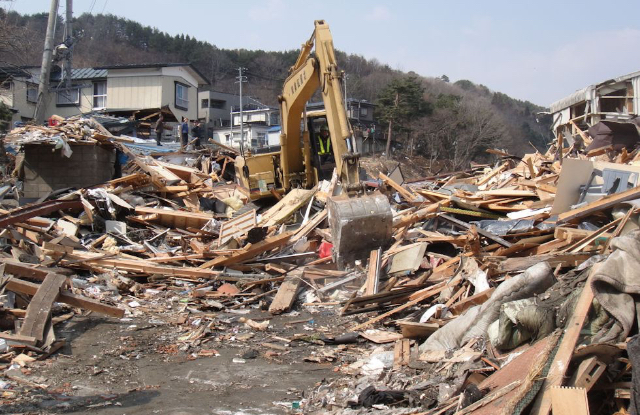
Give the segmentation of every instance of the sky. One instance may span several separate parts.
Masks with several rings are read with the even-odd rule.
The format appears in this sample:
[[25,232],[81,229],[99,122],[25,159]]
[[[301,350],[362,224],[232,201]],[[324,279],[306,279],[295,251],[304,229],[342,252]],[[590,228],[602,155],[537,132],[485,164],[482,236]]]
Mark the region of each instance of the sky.
[[[588,85],[640,70],[640,0],[611,2],[587,0],[577,1],[471,0],[467,1],[395,0],[322,0],[318,1],[270,0],[201,1],[191,0],[74,0],[74,14],[90,13],[110,13],[156,27],[173,35],[183,33],[223,48],[259,49],[273,51],[297,49],[312,33],[314,20],[323,19],[330,25],[336,49],[374,59],[395,69],[432,77],[446,75],[453,81],[467,79],[513,97],[546,106]],[[50,0],[0,0],[0,6],[23,13],[48,12]],[[61,0],[60,12],[64,13],[65,1]]]

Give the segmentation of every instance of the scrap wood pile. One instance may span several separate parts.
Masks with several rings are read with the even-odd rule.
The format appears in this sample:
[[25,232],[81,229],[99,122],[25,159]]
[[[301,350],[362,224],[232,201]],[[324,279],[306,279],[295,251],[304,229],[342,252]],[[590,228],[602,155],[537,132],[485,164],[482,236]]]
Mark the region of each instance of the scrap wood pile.
[[[180,326],[179,350],[194,356],[215,356],[212,340],[232,338],[218,332],[237,328],[227,316],[246,310],[262,310],[264,318],[238,320],[246,330],[260,332],[266,358],[283,359],[294,345],[310,349],[304,360],[318,363],[333,362],[342,376],[319,387],[303,403],[308,410],[340,413],[369,411],[372,407],[391,413],[459,414],[493,412],[560,413],[568,401],[582,412],[623,413],[634,404],[634,355],[626,350],[637,347],[634,295],[640,285],[640,236],[637,231],[639,190],[637,152],[588,156],[554,157],[554,149],[520,158],[492,149],[500,160],[494,165],[402,184],[381,173],[377,185],[393,204],[393,234],[388,243],[338,270],[331,255],[333,241],[326,203],[336,187],[336,177],[309,190],[295,189],[270,206],[252,206],[245,190],[227,181],[232,155],[219,151],[188,156],[140,156],[120,143],[116,144],[130,158],[123,177],[39,203],[1,212],[4,316],[12,322],[2,335],[8,346],[2,360],[16,366],[30,359],[47,357],[62,345],[50,327],[79,308],[116,317],[149,315],[166,317]],[[302,332],[284,339],[268,322],[280,314],[295,316],[302,310],[324,316],[328,310],[340,320],[312,336]],[[304,330],[314,330],[303,318]]]

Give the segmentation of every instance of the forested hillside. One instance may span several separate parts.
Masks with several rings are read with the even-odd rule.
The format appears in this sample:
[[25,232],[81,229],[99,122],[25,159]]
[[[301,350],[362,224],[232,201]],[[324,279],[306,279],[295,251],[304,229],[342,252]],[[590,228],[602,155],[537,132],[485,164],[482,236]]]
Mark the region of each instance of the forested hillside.
[[[374,59],[370,60],[356,54],[349,54],[339,51],[337,55],[340,68],[348,74],[348,97],[378,102],[383,90],[396,80],[414,77],[430,110],[397,124],[398,129],[394,131],[394,141],[412,140],[411,150],[431,158],[447,157],[445,150],[452,142],[461,147],[469,146],[455,166],[463,165],[473,158],[483,158],[485,147],[502,147],[519,154],[533,150],[529,142],[541,149],[550,138],[549,126],[536,121],[536,113],[545,109],[526,101],[520,101],[467,80],[451,83],[446,76],[431,78],[400,72]],[[297,50],[278,52],[239,49],[231,50],[218,48],[213,44],[193,38],[186,34],[174,36],[130,20],[111,15],[97,15],[83,14],[76,18],[73,25],[76,42],[74,48],[74,66],[79,67],[133,63],[189,62],[195,65],[211,83],[211,89],[234,93],[237,87],[234,83],[239,65],[248,68],[246,92],[266,104],[274,106],[289,67],[293,64],[298,54]],[[47,14],[21,15],[15,12],[6,12],[0,8],[0,66],[15,65],[40,65]],[[57,42],[62,42],[62,24],[58,24]]]

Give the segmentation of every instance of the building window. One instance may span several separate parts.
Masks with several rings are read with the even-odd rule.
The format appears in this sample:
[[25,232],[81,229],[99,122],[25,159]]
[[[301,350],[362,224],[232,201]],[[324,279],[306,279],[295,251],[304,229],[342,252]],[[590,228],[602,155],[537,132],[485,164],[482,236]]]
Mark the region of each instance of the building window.
[[222,100],[216,100],[212,99],[210,102],[210,108],[221,109],[223,109],[225,105],[226,101]]
[[37,103],[38,91],[38,86],[35,84],[27,84],[26,93],[26,98],[27,102],[33,103]]
[[80,89],[77,87],[73,88],[58,91],[56,95],[56,106],[77,106],[79,103]]
[[368,109],[366,108],[360,108],[360,115],[363,116],[367,116],[368,114]]
[[209,108],[209,99],[202,99],[201,102],[201,107],[202,109]]
[[175,85],[175,107],[184,110],[188,110],[188,90],[189,86],[188,85],[176,82]]
[[107,102],[107,84],[105,80],[100,82],[95,82],[93,85],[93,109],[105,109]]

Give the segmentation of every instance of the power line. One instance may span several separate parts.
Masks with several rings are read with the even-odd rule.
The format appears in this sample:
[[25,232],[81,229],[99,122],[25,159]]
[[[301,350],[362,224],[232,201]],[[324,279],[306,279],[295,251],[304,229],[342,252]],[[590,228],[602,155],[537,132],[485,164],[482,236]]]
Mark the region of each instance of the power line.
[[98,0],[93,0],[89,9],[88,13],[91,14],[95,5],[97,1]]
[[103,8],[101,12],[101,14],[103,14],[105,10],[108,3],[108,0],[105,0],[105,2]]

